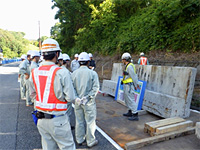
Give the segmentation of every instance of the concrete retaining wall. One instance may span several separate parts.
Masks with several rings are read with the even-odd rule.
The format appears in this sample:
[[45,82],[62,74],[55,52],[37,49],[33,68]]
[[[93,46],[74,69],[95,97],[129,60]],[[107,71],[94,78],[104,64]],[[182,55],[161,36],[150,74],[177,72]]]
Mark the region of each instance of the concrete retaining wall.
[[147,110],[164,118],[173,117],[180,117],[184,118],[189,117],[190,111],[190,106],[193,92],[196,74],[197,69],[190,67],[182,67],[160,66],[154,66],[150,65],[146,66],[136,65],[138,77],[141,80],[147,81],[147,88],[146,86],[147,91],[145,94],[143,104],[143,109]]
[[[164,118],[175,117],[180,117],[185,118],[189,117],[190,113],[190,107],[194,86],[197,69],[190,67],[182,67],[160,66],[154,66],[150,65],[146,66],[136,65],[135,64],[139,80],[147,81],[147,85],[143,103],[143,109],[153,113]],[[113,84],[117,84],[118,76],[121,76],[123,71],[123,65],[120,63],[113,64],[112,76],[110,81],[108,80],[102,84],[104,88],[106,83],[112,90],[110,91],[115,91],[116,87]],[[105,91],[109,89],[102,88],[102,90]],[[108,83],[112,81],[112,84]]]

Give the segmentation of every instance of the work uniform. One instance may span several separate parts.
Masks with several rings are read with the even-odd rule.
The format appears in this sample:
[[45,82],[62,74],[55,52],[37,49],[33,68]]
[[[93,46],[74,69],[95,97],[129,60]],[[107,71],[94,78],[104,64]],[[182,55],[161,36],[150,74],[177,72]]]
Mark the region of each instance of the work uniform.
[[86,139],[87,144],[89,147],[93,145],[96,141],[95,135],[96,127],[96,105],[95,98],[98,92],[99,88],[99,81],[98,76],[96,72],[91,70],[86,66],[82,66],[74,72],[72,74],[72,78],[74,85],[74,87],[76,92],[76,96],[79,98],[87,97],[88,101],[84,106],[83,104],[79,105],[76,101],[75,104],[75,110],[76,122],[75,133],[76,139],[79,144],[84,142]]
[[[72,102],[68,102],[67,105],[67,114],[69,117],[69,121],[70,119],[70,117],[72,113]],[[67,68],[63,65],[62,64],[61,68],[66,69],[67,73],[67,74],[65,75],[70,76],[71,81],[72,81],[71,74]]]
[[[32,104],[29,92],[29,79],[24,78],[27,76],[25,75],[23,76],[24,80],[24,86],[22,86],[26,88],[24,89],[26,94],[26,105],[31,105]],[[20,66],[19,72],[23,74],[28,73],[26,74],[30,75],[30,67],[29,69],[30,65],[30,62],[26,59],[25,59]]]
[[132,63],[128,63],[130,64],[127,64],[125,68],[125,72],[127,72],[127,75],[124,75],[123,79],[124,87],[124,98],[126,106],[131,110],[133,114],[137,113],[137,105],[135,100],[134,91],[135,87],[137,87],[138,83],[138,78],[136,72],[135,67]]
[[[68,114],[66,114],[67,110],[67,101],[72,102],[75,98],[75,94],[72,81],[66,70],[59,67],[52,62],[44,61],[40,67],[33,70],[30,78],[31,84],[30,89],[31,93],[31,97],[36,98],[36,109],[40,112],[42,112],[48,115],[50,115],[53,117],[51,119],[47,119],[46,117],[42,119],[38,119],[37,127],[42,138],[42,146],[44,150],[51,150],[57,149],[57,145],[61,150],[75,150],[75,145],[71,131]],[[37,90],[37,95],[36,93]]]
[[77,61],[79,60],[74,59],[71,63],[71,71],[73,72],[79,68],[80,66],[79,62]]
[[142,56],[142,57],[139,58],[138,63],[140,65],[149,65],[148,59],[147,58]]
[[20,69],[21,67],[22,68],[23,61],[26,61],[24,60],[20,63],[19,67],[20,82],[20,91],[21,99],[26,98],[25,84],[25,82],[24,71]]
[[96,65],[94,60],[92,59],[91,58],[89,65],[89,67],[94,67],[93,70],[96,68]]
[[[34,68],[38,68],[39,66],[39,64],[34,61],[31,61],[30,69],[31,73]],[[32,103],[36,104],[35,103],[35,99],[31,99]],[[34,107],[35,109],[35,104]],[[29,82],[29,84],[30,84],[30,83]]]
[[35,68],[38,68],[39,66],[39,64],[34,61],[31,61],[30,69],[31,71]]

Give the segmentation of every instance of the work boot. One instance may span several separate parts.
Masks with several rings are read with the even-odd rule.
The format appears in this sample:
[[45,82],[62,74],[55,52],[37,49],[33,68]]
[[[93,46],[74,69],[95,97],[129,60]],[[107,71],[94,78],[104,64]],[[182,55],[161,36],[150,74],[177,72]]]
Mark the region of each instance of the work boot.
[[78,146],[83,146],[87,145],[86,142],[86,140],[85,139],[82,143],[78,143],[77,142]]
[[91,145],[90,146],[88,145],[89,148],[91,148],[97,145],[98,144],[98,140],[94,140],[96,141]]
[[132,116],[132,111],[130,110],[128,110],[128,113],[123,114],[123,116],[130,117]]
[[139,120],[138,113],[134,114],[132,114],[132,116],[128,118],[128,120],[133,121],[138,121]]

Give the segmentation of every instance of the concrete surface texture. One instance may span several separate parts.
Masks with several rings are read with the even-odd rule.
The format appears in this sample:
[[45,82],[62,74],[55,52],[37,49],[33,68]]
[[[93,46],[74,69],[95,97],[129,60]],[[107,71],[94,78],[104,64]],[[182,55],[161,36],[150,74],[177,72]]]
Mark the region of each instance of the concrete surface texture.
[[112,96],[115,96],[116,86],[117,88],[118,77],[121,76],[122,76],[123,70],[123,65],[120,63],[114,63],[113,66],[112,71],[111,80],[103,80],[102,89],[102,91]]
[[196,70],[195,68],[187,67],[182,67],[160,66],[156,66],[148,65],[146,66],[136,65],[137,72],[139,79],[146,81],[147,81],[146,93],[145,94],[143,104],[143,109],[147,110],[153,113],[165,118],[174,117],[180,117],[185,118],[189,117],[190,113],[190,107],[195,80],[196,74]]
[[[192,97],[197,69],[190,67],[182,67],[160,66],[155,66],[149,65],[145,66],[139,65],[135,65],[137,72],[139,80],[147,81],[147,85],[144,98],[143,105],[143,109],[153,113],[164,118],[175,117],[180,117],[185,118],[189,117],[190,113],[190,106]],[[112,77],[111,79],[117,82],[118,76],[121,76],[123,71],[123,65],[120,63],[114,63],[112,71]],[[114,88],[113,86],[110,87]]]
[[102,89],[102,91],[112,96],[115,96],[116,86],[117,88],[117,82],[110,80],[103,80]]
[[[108,135],[122,147],[124,148],[125,144],[134,141],[145,139],[151,137],[148,133],[144,133],[144,124],[148,122],[159,120],[161,119],[161,117],[151,114],[153,113],[148,113],[141,115],[139,115],[139,121],[133,122],[134,121],[129,121],[128,118],[123,116],[122,114],[126,112],[127,112],[127,108],[124,106],[116,102],[112,97],[108,96],[103,96],[100,94],[98,94],[96,99],[97,107],[97,125],[103,129]],[[180,149],[185,146],[189,149],[197,149],[199,145],[199,141],[196,136],[195,137],[193,133],[193,136],[188,135],[190,136],[181,137],[182,141],[180,147],[179,144],[176,144],[176,141],[180,141],[179,138],[171,140],[173,144],[169,145],[167,145],[168,149],[172,150],[175,150]],[[200,114],[198,113],[191,112],[191,113],[190,117],[186,119],[188,120],[192,120],[195,124],[200,118]],[[168,141],[164,141],[157,144],[156,145],[156,149],[167,149],[162,146]],[[143,148],[148,149],[148,147],[152,147],[152,145],[150,145]],[[149,150],[155,150],[155,148],[149,148]],[[192,140],[187,138],[191,136]]]
[[123,75],[123,71],[124,65],[121,63],[113,63],[112,73],[111,80],[117,82],[118,81],[118,77]]
[[200,140],[200,122],[197,122],[196,124],[196,128],[195,133],[198,139],[199,138]]

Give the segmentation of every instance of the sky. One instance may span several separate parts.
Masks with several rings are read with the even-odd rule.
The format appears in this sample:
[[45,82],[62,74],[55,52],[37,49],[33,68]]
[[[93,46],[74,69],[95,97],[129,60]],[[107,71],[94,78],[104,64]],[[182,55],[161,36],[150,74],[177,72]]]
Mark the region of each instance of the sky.
[[58,10],[57,8],[51,9],[51,8],[53,4],[51,0],[0,0],[0,28],[5,30],[12,31],[23,32],[27,35],[24,37],[30,40],[35,40],[39,38],[39,23],[38,23],[40,20],[40,36],[50,36],[50,31],[51,27],[55,25],[55,23],[59,21],[54,19],[55,15]]

